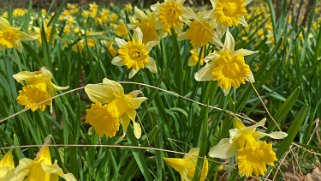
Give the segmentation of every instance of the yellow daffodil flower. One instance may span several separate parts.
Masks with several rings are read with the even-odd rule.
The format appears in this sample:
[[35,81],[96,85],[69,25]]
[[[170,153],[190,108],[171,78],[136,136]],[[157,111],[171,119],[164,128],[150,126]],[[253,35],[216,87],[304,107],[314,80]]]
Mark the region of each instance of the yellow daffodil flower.
[[227,31],[223,49],[214,52],[208,55],[205,59],[206,65],[199,70],[199,71],[195,73],[195,79],[198,81],[210,81],[212,80],[217,81],[218,86],[221,87],[225,95],[227,95],[231,87],[238,88],[241,84],[245,84],[245,80],[250,82],[254,82],[254,78],[252,73],[248,64],[245,63],[244,56],[251,55],[257,52],[244,49],[234,50],[235,44],[234,38],[231,33]]
[[166,0],[162,3],[157,3],[151,6],[151,8],[158,16],[158,18],[162,26],[163,31],[169,33],[167,34],[171,34],[171,29],[175,29],[175,32],[180,32],[183,27],[184,23],[183,22],[187,20],[189,16],[187,12],[185,7],[183,7],[183,4],[185,0]]
[[[204,50],[203,48],[202,52],[199,52],[202,50],[199,48],[195,48],[190,51],[191,55],[188,60],[188,66],[192,67],[198,64],[202,66],[204,63]],[[199,60],[199,54],[201,53],[201,56]]]
[[[150,41],[159,41],[160,39],[160,37],[164,37],[166,35],[165,34],[160,32],[161,27],[159,23],[158,22],[158,18],[156,14],[156,13],[148,11],[145,13],[141,10],[139,8],[135,7],[134,12],[134,16],[131,17],[130,21],[131,23],[127,26],[131,29],[134,29],[138,27],[140,28],[143,34],[143,43],[146,43]],[[160,34],[160,35],[158,34],[159,32]]]
[[238,24],[242,24],[243,26],[247,26],[247,23],[244,17],[245,16],[247,15],[247,11],[245,7],[245,6],[249,4],[252,0],[211,0],[212,5],[213,9],[213,15],[215,19],[217,22],[217,31],[221,33],[222,36],[227,29],[227,28],[233,26],[237,26]]
[[0,181],[2,181],[9,180],[14,174],[13,170],[14,170],[15,167],[13,158],[12,153],[11,151],[8,151],[3,157],[0,162]]
[[14,9],[12,14],[13,14],[14,17],[20,17],[25,16],[25,15],[27,11],[26,9],[19,8],[15,8],[17,9]]
[[188,39],[191,43],[194,48],[198,48],[206,46],[210,43],[214,44],[218,46],[222,47],[222,43],[216,32],[215,32],[213,28],[215,27],[216,23],[214,19],[210,16],[209,15],[210,13],[206,11],[202,11],[197,14],[193,13],[192,19],[194,19],[190,22],[185,22],[187,23],[189,27],[186,31],[179,34],[178,37],[179,40],[183,40]]
[[122,37],[126,39],[128,39],[129,35],[128,37],[128,33],[129,33],[127,28],[124,22],[122,21],[116,26],[115,27],[115,34],[120,37]]
[[140,138],[141,134],[141,128],[139,124],[135,122],[136,111],[143,101],[147,99],[146,97],[136,97],[142,92],[138,91],[134,91],[128,94],[124,94],[123,87],[118,83],[108,79],[103,79],[103,84],[89,84],[85,86],[85,91],[90,99],[95,104],[92,104],[91,108],[87,110],[86,120],[96,131],[100,136],[106,135],[109,137],[113,137],[119,129],[119,125],[121,124],[123,129],[124,135],[126,131],[131,120],[134,127],[134,133],[136,138]]
[[[196,166],[199,150],[199,148],[193,148],[183,157],[185,158],[163,158],[163,159],[167,165],[171,167],[175,170],[180,173],[181,179],[183,181],[189,181],[193,178],[195,170],[196,168],[199,172],[200,169],[197,169]],[[207,175],[208,169],[208,161],[205,156],[201,173],[200,181],[204,181]]]
[[264,175],[266,169],[266,165],[274,166],[273,162],[277,160],[276,156],[272,148],[272,144],[268,144],[264,141],[260,141],[260,139],[266,136],[275,139],[282,139],[288,135],[281,131],[273,132],[268,134],[260,131],[256,131],[257,128],[264,126],[266,119],[264,118],[259,122],[251,126],[247,127],[238,119],[234,118],[233,120],[234,128],[229,131],[230,135],[230,138],[222,138],[217,145],[210,149],[209,156],[215,158],[227,159],[233,156],[233,155],[237,155],[238,165],[240,175],[244,175],[248,177],[253,174],[257,176]]
[[[46,106],[52,106],[52,101],[47,99],[49,99],[54,96],[55,92],[59,90],[63,90],[68,89],[68,86],[64,87],[59,86],[55,85],[52,81],[53,76],[51,72],[45,68],[43,66],[40,70],[35,72],[23,71],[13,75],[13,77],[17,82],[22,84],[24,89],[19,91],[19,95],[17,98],[18,103],[25,106],[26,108],[30,108],[33,111],[37,111],[35,110],[39,109],[44,112]],[[37,105],[41,102],[46,100],[49,100],[39,105]]]
[[14,171],[15,176],[11,179],[14,180],[30,180],[34,181],[38,180],[47,181],[56,181],[58,180],[58,176],[62,178],[67,181],[76,181],[76,178],[70,173],[64,174],[63,170],[60,168],[56,160],[52,165],[50,151],[48,146],[44,146],[38,153],[35,159],[33,160],[32,160],[28,158],[23,158],[19,160],[19,164]]
[[19,30],[19,28],[13,27],[10,24],[5,18],[0,17],[0,49],[15,48],[20,51],[22,51],[22,41],[30,41],[36,39],[37,39],[37,35],[30,33],[28,34]]
[[125,40],[117,38],[115,40],[118,45],[120,49],[118,51],[118,56],[113,58],[111,63],[118,66],[122,66],[126,65],[127,69],[131,69],[130,73],[129,74],[129,78],[132,78],[140,69],[147,68],[153,73],[157,73],[157,68],[154,59],[149,56],[149,53],[152,48],[153,47],[159,43],[158,41],[150,41],[146,43],[146,44],[142,42],[143,36],[142,31],[138,28],[137,27],[134,31],[133,38],[131,41],[126,42]]
[[129,3],[127,3],[124,8],[125,12],[130,13],[131,13],[133,8],[131,4]]

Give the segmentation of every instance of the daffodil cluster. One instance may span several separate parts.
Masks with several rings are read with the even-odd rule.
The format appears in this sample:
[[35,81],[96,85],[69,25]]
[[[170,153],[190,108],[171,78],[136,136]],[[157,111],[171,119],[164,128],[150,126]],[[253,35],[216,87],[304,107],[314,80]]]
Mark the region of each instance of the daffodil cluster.
[[264,126],[266,119],[264,118],[259,122],[251,126],[247,127],[237,118],[234,118],[233,121],[234,128],[229,131],[230,135],[230,138],[224,138],[220,140],[218,144],[211,148],[208,155],[214,158],[228,159],[235,155],[240,175],[244,175],[247,177],[254,175],[257,176],[263,176],[267,170],[266,165],[274,166],[274,163],[277,159],[276,155],[272,148],[272,144],[265,141],[259,140],[266,136],[275,139],[282,139],[288,135],[281,131],[273,132],[269,134],[255,130],[259,127]]
[[17,181],[32,180],[53,181],[57,181],[60,177],[67,181],[76,181],[76,178],[70,173],[64,174],[63,170],[59,166],[56,161],[52,164],[50,151],[48,146],[43,146],[40,150],[34,160],[28,158],[24,158],[20,159],[17,167],[16,168],[13,159],[12,152],[8,151],[3,157],[0,162],[0,181]]

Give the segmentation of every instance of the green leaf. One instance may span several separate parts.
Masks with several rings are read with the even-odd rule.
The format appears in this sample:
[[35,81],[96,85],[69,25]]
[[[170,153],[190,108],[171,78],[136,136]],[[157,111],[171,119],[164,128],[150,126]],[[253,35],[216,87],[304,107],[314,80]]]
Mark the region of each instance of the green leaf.
[[288,135],[288,136],[278,144],[280,145],[279,147],[276,154],[278,158],[279,158],[288,150],[292,143],[294,139],[297,134],[301,129],[302,128],[302,124],[305,118],[306,118],[306,114],[308,110],[308,105],[304,105],[302,109],[296,114],[295,118],[291,123],[290,127],[287,133]]

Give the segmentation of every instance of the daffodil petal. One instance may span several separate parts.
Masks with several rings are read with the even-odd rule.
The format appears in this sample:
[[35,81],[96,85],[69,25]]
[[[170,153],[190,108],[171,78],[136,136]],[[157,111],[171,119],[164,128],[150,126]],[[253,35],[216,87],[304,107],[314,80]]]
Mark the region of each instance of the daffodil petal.
[[148,63],[146,64],[146,68],[147,68],[153,73],[157,73],[157,67],[155,63],[155,60],[153,58],[149,57],[148,58]]
[[139,123],[133,122],[133,126],[134,132],[135,137],[138,139],[141,137],[141,133],[142,133],[141,127]]
[[143,34],[140,28],[138,27],[134,30],[133,39],[133,40],[138,41],[136,42],[142,43],[143,38]]
[[234,52],[235,43],[234,39],[232,35],[229,31],[230,30],[227,30],[224,44],[224,48],[225,48],[231,52]]
[[233,53],[234,55],[245,56],[251,55],[259,52],[257,51],[253,51],[245,49],[240,49],[238,50]]
[[124,65],[121,58],[118,56],[117,56],[113,58],[111,62],[113,65],[119,66],[123,66]]
[[211,157],[215,158],[226,159],[232,157],[237,151],[237,146],[231,142],[229,138],[223,138],[218,144],[211,148],[208,154]]
[[90,100],[94,102],[94,103],[99,102],[103,104],[108,103],[114,100],[117,96],[121,97],[124,95],[124,91],[121,85],[118,83],[109,79],[105,78],[104,80],[103,78],[103,84],[87,84],[85,87],[85,91],[90,99]]
[[34,72],[27,71],[24,71],[20,72],[16,74],[13,75],[13,77],[18,83],[22,83],[24,81],[28,80],[32,78],[34,78],[35,74]]
[[150,41],[148,42],[147,42],[145,46],[146,46],[146,48],[148,51],[149,52],[152,48],[158,44],[159,44],[159,41]]
[[209,62],[211,63],[207,64],[203,67],[197,72],[196,72],[194,76],[195,80],[200,81],[211,81],[213,78],[212,72],[214,64],[212,63],[214,62]]
[[116,38],[115,37],[116,44],[117,42],[118,47],[121,47],[127,44],[127,43],[124,39]]

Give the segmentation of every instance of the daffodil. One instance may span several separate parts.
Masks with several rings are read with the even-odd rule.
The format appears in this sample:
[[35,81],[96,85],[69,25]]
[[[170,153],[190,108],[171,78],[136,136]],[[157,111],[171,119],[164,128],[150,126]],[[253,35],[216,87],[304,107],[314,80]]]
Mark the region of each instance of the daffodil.
[[245,6],[249,4],[252,0],[211,0],[212,5],[213,9],[213,15],[215,19],[217,22],[217,30],[223,35],[224,32],[226,32],[227,28],[233,26],[237,26],[238,24],[242,24],[243,26],[247,26],[247,23],[244,17],[245,16],[247,15],[247,11],[245,7]]
[[14,171],[15,176],[11,179],[13,180],[24,181],[22,180],[34,181],[38,180],[47,181],[57,181],[59,176],[60,177],[67,181],[76,181],[76,178],[70,173],[64,174],[63,170],[60,168],[56,160],[52,165],[50,151],[48,146],[44,146],[38,153],[35,159],[33,160],[32,160],[28,158],[23,158],[19,160],[19,164]]
[[231,87],[238,88],[241,84],[245,84],[245,80],[250,82],[254,82],[254,78],[252,73],[248,64],[245,63],[244,56],[251,55],[257,52],[244,49],[234,50],[235,46],[235,42],[233,37],[229,31],[227,31],[223,49],[214,52],[208,55],[205,59],[206,65],[199,70],[195,75],[195,79],[198,81],[217,81],[217,85],[222,88],[225,95],[228,94]]
[[131,4],[129,3],[127,3],[124,8],[125,12],[130,13],[131,13],[133,8]]
[[215,20],[210,16],[209,15],[210,13],[206,11],[202,11],[197,14],[194,14],[192,17],[193,20],[191,22],[187,22],[187,23],[189,27],[186,31],[179,34],[178,36],[179,40],[183,40],[188,39],[191,43],[193,47],[197,48],[206,46],[210,43],[214,44],[221,47],[222,45],[221,41],[217,34],[214,30],[214,28],[216,24]]
[[90,99],[95,104],[92,104],[91,108],[87,110],[86,120],[96,131],[100,136],[106,135],[109,137],[113,137],[119,129],[119,125],[121,125],[124,133],[125,134],[128,127],[131,120],[134,127],[134,133],[136,138],[140,138],[141,134],[141,128],[139,123],[135,123],[136,111],[143,101],[147,99],[146,97],[137,97],[140,93],[140,91],[134,91],[128,94],[125,94],[122,86],[118,83],[108,79],[103,79],[103,84],[89,84],[85,86],[85,91]]
[[30,33],[28,34],[20,30],[19,28],[13,27],[10,24],[5,18],[0,17],[0,50],[3,49],[15,48],[20,51],[22,51],[22,41],[28,41],[32,40],[37,39],[37,36],[34,34]]
[[161,27],[159,23],[158,22],[158,18],[155,12],[153,12],[147,11],[146,13],[138,8],[136,7],[135,6],[134,12],[134,16],[132,16],[130,20],[132,22],[127,26],[131,29],[134,29],[138,27],[140,28],[143,34],[143,38],[142,42],[145,43],[149,42],[150,41],[159,41],[160,37],[164,37],[166,35],[165,34],[160,32]]
[[128,39],[128,33],[129,33],[127,28],[124,22],[122,21],[117,25],[115,27],[115,34],[120,37],[122,37],[126,39]]
[[12,153],[11,151],[8,151],[2,158],[0,162],[0,181],[2,181],[9,180],[14,174],[13,170],[14,170],[15,167],[13,158]]
[[198,64],[202,66],[204,63],[204,49],[196,48],[195,48],[190,51],[191,55],[188,60],[188,66],[191,66],[192,67]]
[[[196,166],[199,150],[199,148],[193,148],[183,157],[185,158],[163,158],[163,159],[167,165],[171,167],[175,170],[180,173],[181,179],[183,181],[189,181],[193,178],[195,170],[200,171]],[[208,169],[208,161],[205,156],[201,172],[200,181],[204,181],[207,175]]]
[[273,162],[277,160],[276,156],[272,148],[272,144],[268,144],[264,141],[259,140],[266,136],[275,139],[282,139],[288,135],[281,131],[273,132],[269,134],[255,130],[259,127],[264,126],[266,120],[265,118],[255,124],[251,126],[247,127],[238,119],[234,117],[233,122],[234,128],[229,131],[230,138],[222,138],[217,145],[210,149],[209,156],[215,158],[227,159],[237,154],[237,162],[240,174],[248,177],[254,174],[255,176],[264,175],[266,169],[266,165],[274,166]]
[[183,4],[185,0],[166,0],[162,3],[157,3],[151,6],[152,10],[157,13],[158,17],[159,20],[162,26],[163,31],[168,33],[171,34],[171,30],[174,28],[175,32],[180,32],[183,27],[184,23],[188,18],[189,17],[188,12],[184,6],[183,5]]
[[[51,99],[54,95],[56,91],[61,90],[68,89],[68,86],[64,87],[59,86],[55,85],[52,81],[53,76],[51,72],[45,68],[43,66],[39,71],[33,72],[27,71],[23,71],[13,75],[13,77],[17,82],[22,84],[24,89],[19,91],[19,94],[17,98],[18,103],[25,106],[27,108],[29,108],[33,111],[37,111],[35,110],[39,109],[44,112],[46,106],[52,106],[52,101],[47,99]],[[42,103],[40,103],[44,101],[46,102]]]
[[18,17],[25,16],[25,15],[27,11],[26,9],[19,8],[15,8],[17,9],[14,9],[12,14],[13,14],[14,17]]
[[126,42],[125,40],[117,38],[115,40],[119,47],[118,53],[119,55],[118,56],[113,58],[112,60],[112,64],[119,66],[124,66],[128,67],[126,68],[131,70],[129,74],[129,78],[132,78],[140,69],[147,68],[153,73],[157,73],[157,68],[154,59],[149,56],[149,53],[152,48],[153,47],[159,43],[158,41],[150,41],[146,43],[146,44],[142,42],[143,36],[142,31],[138,28],[137,27],[134,31],[133,38],[131,41]]

